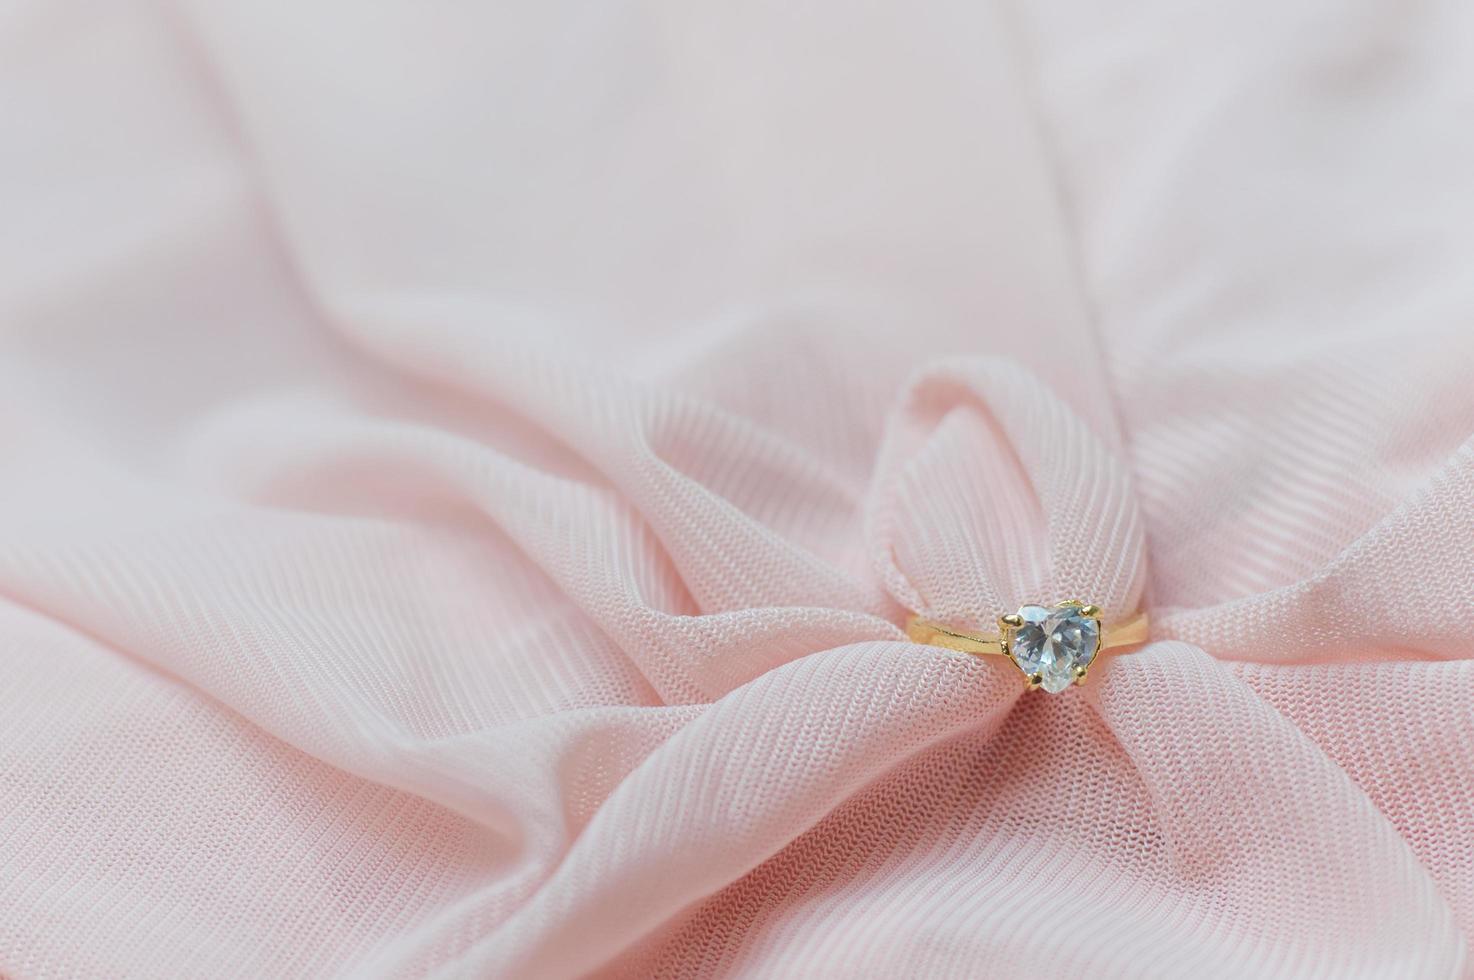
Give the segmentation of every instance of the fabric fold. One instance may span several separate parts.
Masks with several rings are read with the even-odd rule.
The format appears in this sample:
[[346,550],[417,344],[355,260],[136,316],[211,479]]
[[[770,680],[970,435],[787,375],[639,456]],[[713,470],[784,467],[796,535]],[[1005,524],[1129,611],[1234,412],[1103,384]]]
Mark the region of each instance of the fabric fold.
[[1100,605],[1112,619],[1138,612],[1146,578],[1143,532],[1127,466],[1102,436],[1092,431],[1047,384],[1019,364],[981,357],[938,364],[918,372],[903,396],[889,427],[867,512],[867,531],[876,568],[900,604],[952,623],[991,625],[995,617],[1024,603],[1076,598]]

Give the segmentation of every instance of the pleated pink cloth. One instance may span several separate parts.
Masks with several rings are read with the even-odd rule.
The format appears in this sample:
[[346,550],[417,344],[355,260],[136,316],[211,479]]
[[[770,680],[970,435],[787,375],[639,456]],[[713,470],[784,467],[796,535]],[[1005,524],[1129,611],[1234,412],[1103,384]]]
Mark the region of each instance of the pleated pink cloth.
[[[0,976],[39,978],[758,977],[1467,977],[1474,920],[1474,129],[1474,7],[1378,0],[900,3],[200,2],[17,0],[0,14]],[[1060,695],[1026,694],[1012,665],[906,643],[900,624],[911,610],[963,624],[1068,595],[1154,616],[1155,640]]]

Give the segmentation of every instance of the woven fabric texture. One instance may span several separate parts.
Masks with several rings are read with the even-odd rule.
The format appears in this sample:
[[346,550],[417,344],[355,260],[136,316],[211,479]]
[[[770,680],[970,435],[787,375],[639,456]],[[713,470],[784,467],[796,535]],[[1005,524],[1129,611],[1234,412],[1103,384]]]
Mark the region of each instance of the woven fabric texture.
[[[1474,7],[1377,1],[887,3],[411,3],[20,0],[0,6],[0,967],[6,980],[348,977],[1469,977],[1474,912],[1474,133]],[[1155,639],[1060,695],[1026,694],[1012,665],[906,643],[907,613],[980,624],[1027,601],[1072,598],[1154,616]]]

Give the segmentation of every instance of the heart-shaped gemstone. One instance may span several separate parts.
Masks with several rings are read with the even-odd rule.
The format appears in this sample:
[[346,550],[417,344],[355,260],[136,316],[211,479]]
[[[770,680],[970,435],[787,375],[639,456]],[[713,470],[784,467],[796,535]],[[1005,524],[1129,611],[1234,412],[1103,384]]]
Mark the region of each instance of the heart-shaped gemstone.
[[1008,648],[1010,656],[1026,675],[1038,678],[1040,687],[1051,693],[1058,693],[1074,683],[1082,670],[1088,667],[1098,652],[1100,639],[1100,625],[1096,618],[1084,615],[1079,605],[1064,603],[1048,607],[1028,605],[1019,608],[1018,615],[1023,623],[1010,631]]

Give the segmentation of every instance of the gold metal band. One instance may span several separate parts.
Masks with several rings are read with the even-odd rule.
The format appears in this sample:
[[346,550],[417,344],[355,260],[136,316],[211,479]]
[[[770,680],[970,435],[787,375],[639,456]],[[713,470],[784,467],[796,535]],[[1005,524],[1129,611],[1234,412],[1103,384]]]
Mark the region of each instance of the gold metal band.
[[[913,642],[934,646],[975,655],[1008,655],[1006,634],[1002,631],[992,632],[963,631],[913,615],[907,622],[907,634]],[[1149,639],[1149,621],[1146,612],[1141,612],[1126,620],[1102,627],[1098,655],[1140,645]]]

